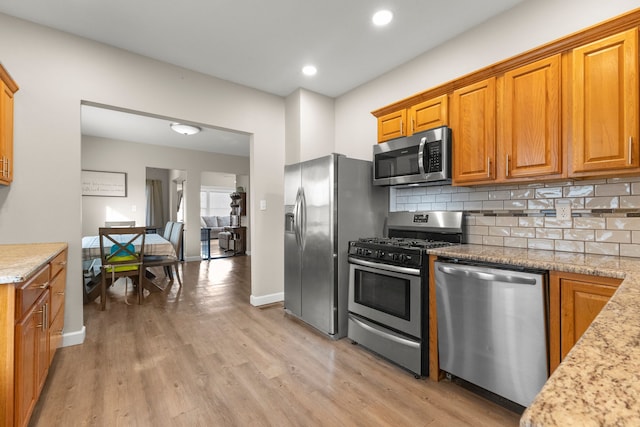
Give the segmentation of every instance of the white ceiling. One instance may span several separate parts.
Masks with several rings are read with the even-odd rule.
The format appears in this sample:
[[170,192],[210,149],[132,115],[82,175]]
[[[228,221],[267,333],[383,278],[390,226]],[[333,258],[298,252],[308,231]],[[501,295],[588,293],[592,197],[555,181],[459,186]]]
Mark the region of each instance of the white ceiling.
[[168,127],[174,120],[129,112],[120,111],[91,105],[83,105],[81,112],[82,134],[111,139],[195,150],[239,156],[249,157],[249,135],[206,127],[197,124],[202,130],[199,134],[187,136],[176,133]]
[[[193,70],[285,97],[300,87],[334,98],[399,66],[451,38],[512,7],[523,0],[450,0],[444,1],[402,0],[183,0],[179,2],[166,0],[142,1],[116,0],[0,0],[0,12],[101,42]],[[389,8],[394,14],[394,20],[384,29],[371,25],[371,15],[380,8]],[[319,69],[315,77],[302,76],[301,67],[311,62]],[[91,132],[99,132],[98,113],[94,111],[97,123],[87,124]]]

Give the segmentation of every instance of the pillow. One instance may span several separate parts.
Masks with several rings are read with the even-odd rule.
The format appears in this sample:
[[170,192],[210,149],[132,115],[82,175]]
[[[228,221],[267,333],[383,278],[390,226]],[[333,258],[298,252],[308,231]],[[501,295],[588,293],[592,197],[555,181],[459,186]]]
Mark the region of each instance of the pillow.
[[218,216],[217,219],[217,223],[219,227],[231,226],[230,225],[230,217],[228,216]]
[[207,228],[207,225],[204,219],[205,218],[201,216],[201,228]]
[[215,216],[205,216],[207,217],[202,217],[206,225],[206,227],[217,227],[217,221]]

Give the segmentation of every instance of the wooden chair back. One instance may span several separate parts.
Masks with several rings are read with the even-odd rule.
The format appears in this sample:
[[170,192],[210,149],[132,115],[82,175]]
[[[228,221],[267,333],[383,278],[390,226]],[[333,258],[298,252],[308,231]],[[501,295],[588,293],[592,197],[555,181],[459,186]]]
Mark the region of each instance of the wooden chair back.
[[124,277],[128,277],[137,278],[138,286],[138,295],[139,303],[142,303],[142,286],[144,273],[143,262],[146,231],[146,227],[132,227],[128,228],[118,227],[114,228],[100,227],[99,232],[100,251],[102,267],[101,307],[103,311],[106,304],[106,288],[108,279],[113,284],[117,278]]

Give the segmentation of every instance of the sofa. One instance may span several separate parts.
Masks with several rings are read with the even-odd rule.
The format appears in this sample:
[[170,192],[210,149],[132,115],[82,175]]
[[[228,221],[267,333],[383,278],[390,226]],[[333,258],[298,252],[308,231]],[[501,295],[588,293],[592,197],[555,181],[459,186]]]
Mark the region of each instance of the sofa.
[[201,227],[210,229],[210,239],[218,239],[219,233],[223,231],[224,227],[230,226],[230,216],[201,216]]

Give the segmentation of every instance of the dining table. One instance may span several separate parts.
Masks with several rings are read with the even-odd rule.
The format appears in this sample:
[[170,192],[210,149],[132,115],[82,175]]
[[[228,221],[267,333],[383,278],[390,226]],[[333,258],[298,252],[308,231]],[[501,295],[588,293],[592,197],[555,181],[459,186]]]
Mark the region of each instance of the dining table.
[[[172,244],[162,236],[158,234],[146,234],[144,244],[144,255],[163,256],[176,256],[175,250]],[[99,236],[84,236],[82,239],[82,254],[83,264],[91,265],[94,261],[99,262],[101,257]],[[152,292],[164,291],[164,289],[153,282],[155,275],[147,270],[145,276],[143,286],[148,290]],[[122,243],[129,241],[134,235],[123,234],[111,236],[116,240]],[[136,251],[140,250],[141,237],[133,241],[133,242]],[[114,244],[105,237],[104,242],[105,248],[109,248]]]

